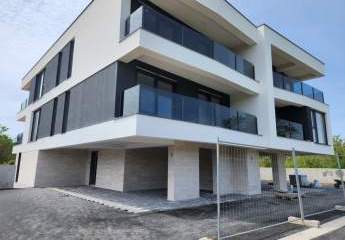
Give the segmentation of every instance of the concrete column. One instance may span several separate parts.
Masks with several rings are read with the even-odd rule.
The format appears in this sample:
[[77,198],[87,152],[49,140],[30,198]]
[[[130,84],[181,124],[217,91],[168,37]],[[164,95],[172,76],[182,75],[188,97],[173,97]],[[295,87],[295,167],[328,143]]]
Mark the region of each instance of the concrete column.
[[39,151],[32,151],[30,152],[23,152],[21,158],[21,162],[19,170],[18,183],[17,181],[14,185],[15,188],[30,188],[35,186],[35,182],[37,165],[39,155]]
[[[259,157],[257,151],[246,149],[233,148],[229,147],[228,149],[221,151],[220,156],[220,194],[240,194],[251,195],[260,194],[261,192],[260,170],[258,162]],[[214,185],[214,193],[216,193],[216,182]],[[216,180],[216,170],[214,175]],[[216,169],[215,165],[214,169]]]
[[168,201],[174,201],[185,200],[199,198],[200,194],[199,181],[199,149],[197,145],[190,143],[182,142],[178,142],[174,145],[169,147],[168,154]]
[[276,154],[272,156],[272,169],[273,179],[274,189],[277,191],[288,191],[287,182],[286,172],[285,163],[285,156],[282,154]]

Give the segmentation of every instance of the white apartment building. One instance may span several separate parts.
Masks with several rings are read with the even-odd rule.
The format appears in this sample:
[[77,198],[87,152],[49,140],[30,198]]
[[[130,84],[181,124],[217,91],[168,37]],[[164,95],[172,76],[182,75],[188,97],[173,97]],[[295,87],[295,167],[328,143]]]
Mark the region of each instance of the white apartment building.
[[257,27],[225,0],[94,0],[22,79],[22,90],[29,92],[29,99],[17,116],[17,120],[26,123],[21,142],[13,150],[17,157],[17,168],[15,188],[88,185],[120,191],[167,189],[167,199],[173,201],[198,198],[201,190],[215,192],[215,149],[218,139],[231,143],[235,146],[255,146],[246,150],[241,160],[246,164],[234,171],[246,177],[247,185],[236,191],[247,194],[260,193],[259,149],[264,149],[275,155],[273,173],[281,190],[287,187],[284,179],[278,177],[285,173],[281,152],[287,152],[294,148],[300,153],[333,154],[329,107],[325,102],[322,92],[306,84],[306,80],[323,77],[325,73],[325,64],[265,24]]

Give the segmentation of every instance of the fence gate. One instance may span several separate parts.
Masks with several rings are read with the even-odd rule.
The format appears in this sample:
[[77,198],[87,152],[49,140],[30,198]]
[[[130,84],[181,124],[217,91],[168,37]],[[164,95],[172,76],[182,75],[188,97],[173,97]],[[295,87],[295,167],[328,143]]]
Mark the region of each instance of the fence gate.
[[340,169],[345,166],[345,157],[337,159],[336,157],[315,156],[307,156],[295,153],[293,149],[289,152],[268,151],[249,146],[236,146],[230,143],[219,141],[217,145],[217,163],[216,174],[217,186],[216,190],[217,196],[217,221],[218,239],[227,239],[244,234],[287,223],[288,219],[293,223],[303,223],[302,219],[327,211],[334,210],[336,205],[345,206],[345,194],[341,180],[342,176]]

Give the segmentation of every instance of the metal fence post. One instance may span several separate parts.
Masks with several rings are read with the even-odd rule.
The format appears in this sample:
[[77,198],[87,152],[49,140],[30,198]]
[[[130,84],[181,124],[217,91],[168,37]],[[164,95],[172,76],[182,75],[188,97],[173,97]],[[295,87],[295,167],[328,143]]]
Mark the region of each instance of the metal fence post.
[[297,189],[298,195],[299,204],[301,219],[302,223],[303,223],[305,219],[304,214],[304,209],[302,199],[300,185],[298,169],[297,161],[296,156],[295,150],[293,147],[292,151],[292,155],[294,166],[296,182]]
[[344,178],[343,173],[344,175],[340,161],[339,156],[337,153],[336,156],[339,172],[340,172],[341,184],[344,196],[344,200],[345,198],[345,189],[344,182]]
[[220,161],[219,159],[220,155],[219,150],[220,152],[219,141],[219,137],[217,140],[216,157],[216,172],[217,190],[217,236],[218,240],[220,240],[220,204],[220,168],[219,163],[220,165]]

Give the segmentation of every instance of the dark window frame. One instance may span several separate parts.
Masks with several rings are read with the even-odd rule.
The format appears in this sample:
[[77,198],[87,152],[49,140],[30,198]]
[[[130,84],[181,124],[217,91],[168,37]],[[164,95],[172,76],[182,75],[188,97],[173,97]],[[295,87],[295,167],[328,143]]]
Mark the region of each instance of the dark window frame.
[[72,39],[69,43],[70,44],[69,59],[68,69],[67,78],[68,80],[72,75],[73,64],[74,56],[75,40],[76,39]]
[[[32,142],[37,140],[38,138],[39,127],[41,115],[41,110],[40,108],[36,110],[33,113],[31,128],[30,141]],[[37,120],[37,116],[38,114],[38,118]]]
[[[137,66],[136,71],[136,80],[140,85],[138,76],[140,73],[142,74],[153,78],[153,87],[154,89],[158,89],[159,82],[170,84],[172,87],[172,93],[176,93],[177,85],[177,81],[158,73],[144,68],[138,68]],[[159,98],[158,94],[155,94],[155,101],[154,112],[157,114],[159,111],[159,103],[158,98]]]
[[36,101],[40,99],[43,95],[44,89],[45,71],[45,67],[41,72],[36,75],[36,80],[35,87],[34,96],[33,100]]
[[68,92],[65,92],[65,101],[63,115],[62,129],[62,133],[66,133],[68,129],[68,116],[69,112],[70,96],[70,91],[66,91]]
[[[314,143],[320,144],[323,145],[328,145],[328,136],[326,122],[326,118],[325,113],[315,110],[311,110],[312,114],[312,120],[311,118],[312,124],[312,131],[314,132],[315,129],[315,137],[313,134],[313,139]],[[323,122],[324,136],[325,139],[324,140],[325,143],[320,143],[318,127],[317,123],[316,116],[317,113],[321,115]]]
[[57,110],[58,102],[58,98],[56,98],[54,99],[53,108],[52,116],[51,127],[50,136],[51,136],[55,135],[55,128],[56,118]]
[[16,173],[15,182],[17,183],[19,179],[20,167],[21,163],[22,153],[19,153],[18,156],[16,171]]
[[57,76],[55,86],[58,86],[60,83],[61,65],[62,63],[62,53],[61,51],[58,53],[59,57],[58,61]]

